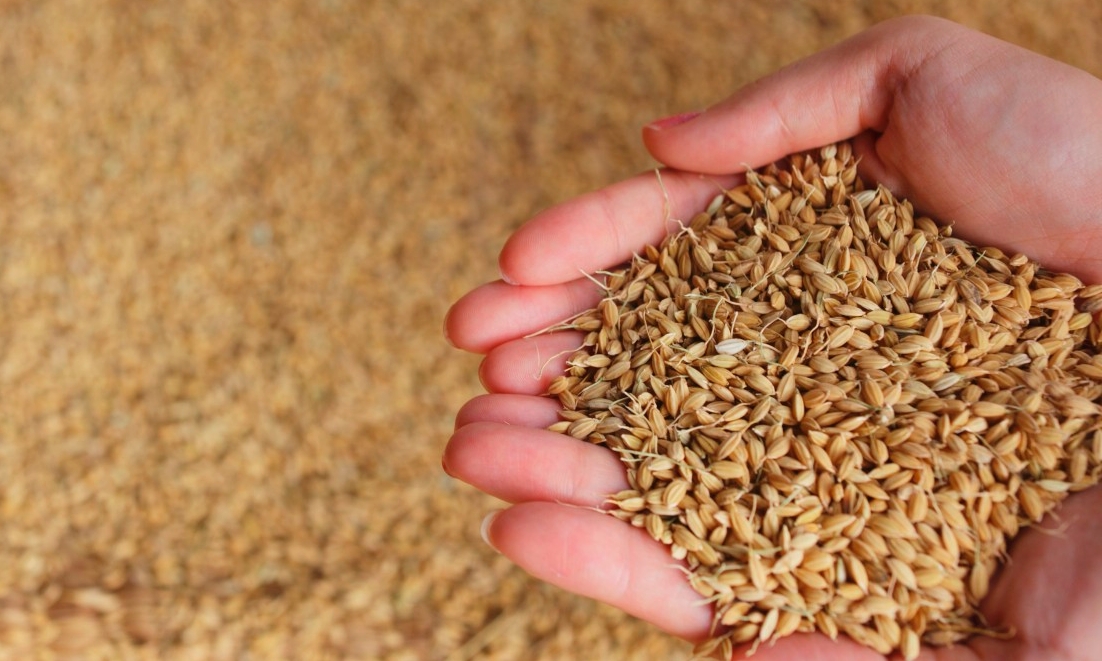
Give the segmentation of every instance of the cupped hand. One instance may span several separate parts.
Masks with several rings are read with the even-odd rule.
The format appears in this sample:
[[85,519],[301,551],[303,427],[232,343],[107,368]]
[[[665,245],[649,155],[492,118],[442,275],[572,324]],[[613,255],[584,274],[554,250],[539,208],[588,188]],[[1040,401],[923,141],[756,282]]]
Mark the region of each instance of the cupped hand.
[[[712,616],[665,548],[643,532],[597,511],[606,496],[627,486],[620,460],[608,450],[544,430],[556,419],[557,403],[543,395],[581,338],[569,331],[531,335],[597,303],[601,291],[588,275],[621,264],[645,244],[656,243],[681,219],[688,219],[748,167],[759,167],[790,153],[853,138],[865,179],[881,182],[928,214],[954,223],[957,234],[976,243],[1024,253],[1051,268],[1075,273],[1088,282],[1102,282],[1102,171],[1102,82],[1083,72],[937,18],[912,17],[887,22],[749,86],[701,114],[656,122],[644,129],[643,138],[652,155],[670,168],[613,185],[539,214],[508,240],[500,259],[503,280],[476,289],[453,306],[445,328],[455,346],[486,354],[479,375],[490,394],[474,399],[461,410],[443,461],[449,473],[515,505],[487,519],[483,531],[492,545],[534,575],[566,589],[610,603],[689,641],[709,636]],[[924,650],[922,659],[1088,659],[1102,644],[1094,625],[1102,616],[1102,579],[1092,566],[1102,549],[1102,490],[1096,488],[1070,497],[1057,516],[1067,525],[1046,533],[1056,522],[1022,533],[983,607],[990,622],[1016,630],[1009,640],[976,637],[965,646]],[[881,659],[880,655],[847,641],[803,633],[757,650],[757,659]]]

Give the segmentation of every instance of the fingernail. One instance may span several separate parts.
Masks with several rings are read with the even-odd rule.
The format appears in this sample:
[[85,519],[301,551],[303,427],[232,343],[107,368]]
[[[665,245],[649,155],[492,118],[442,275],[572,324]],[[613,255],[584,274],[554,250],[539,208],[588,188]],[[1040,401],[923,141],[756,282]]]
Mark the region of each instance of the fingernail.
[[496,551],[497,549],[490,538],[490,529],[494,521],[502,510],[495,510],[488,513],[481,522],[480,529],[480,535],[485,543]]
[[449,324],[449,320],[452,312],[452,308],[449,308],[444,318],[442,332],[443,330],[443,335],[448,344],[455,348],[455,344],[451,339],[448,328]]
[[486,392],[491,392],[490,388],[487,385],[486,375],[485,373],[486,369],[487,357],[484,357],[481,361],[477,369],[477,376],[480,384]]
[[647,128],[654,130],[666,130],[686,123],[699,116],[701,112],[698,111],[694,112],[687,112],[659,119],[647,125]]
[[518,283],[505,273],[504,270],[499,271],[501,279],[506,283],[510,285],[515,285]]

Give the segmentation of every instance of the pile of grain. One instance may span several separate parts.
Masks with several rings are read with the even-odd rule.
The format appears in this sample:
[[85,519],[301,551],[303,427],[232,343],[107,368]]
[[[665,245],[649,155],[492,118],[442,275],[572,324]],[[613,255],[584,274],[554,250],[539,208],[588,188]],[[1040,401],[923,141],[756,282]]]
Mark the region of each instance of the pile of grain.
[[976,610],[1011,539],[1068,495],[1098,482],[1102,457],[1098,401],[1102,393],[1102,358],[1093,352],[1102,329],[1092,316],[1102,305],[1102,288],[1044,270],[1024,256],[975,248],[880,188],[864,188],[848,143],[747,175],[747,183],[716,198],[705,213],[607,279],[607,298],[569,324],[587,332],[584,344],[550,388],[565,408],[554,429],[614,449],[626,465],[631,489],[611,497],[612,514],[646,530],[687,564],[690,583],[715,606],[716,636],[699,650],[729,655],[736,644],[774,640],[799,630],[844,634],[885,654],[896,650],[915,659],[921,642],[944,645],[976,632],[996,633]]

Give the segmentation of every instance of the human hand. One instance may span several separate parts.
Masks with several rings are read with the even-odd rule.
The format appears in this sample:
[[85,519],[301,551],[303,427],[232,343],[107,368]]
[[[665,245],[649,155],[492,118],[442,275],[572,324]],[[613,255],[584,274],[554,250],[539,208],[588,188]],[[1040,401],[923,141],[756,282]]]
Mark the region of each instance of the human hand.
[[[458,301],[448,319],[448,333],[458,347],[488,353],[480,372],[490,395],[473,400],[461,412],[444,460],[448,472],[516,505],[497,516],[486,530],[495,547],[535,575],[570,590],[614,604],[690,641],[708,637],[711,615],[671,560],[667,549],[639,530],[590,509],[627,484],[619,459],[607,450],[543,430],[556,419],[557,402],[540,396],[581,338],[572,332],[523,337],[595,304],[600,289],[580,275],[621,263],[643,245],[661,240],[669,218],[689,218],[747,165],[760,166],[788,153],[855,136],[865,178],[882,182],[929,214],[955,222],[957,234],[982,245],[1000,245],[1095,282],[1102,281],[1102,265],[1093,255],[1099,246],[1102,192],[1092,183],[1101,172],[1102,137],[1095,116],[1102,105],[1102,83],[1086,74],[941,20],[911,18],[886,23],[759,82],[690,121],[657,123],[643,130],[647,146],[662,163],[711,176],[673,172],[637,177],[540,214],[508,241],[501,258],[502,274],[517,285],[491,283]],[[1013,548],[1012,561],[993,587],[983,610],[992,623],[1015,627],[1019,635],[1008,641],[978,638],[967,646],[938,650],[936,658],[1069,658],[1100,643],[1091,629],[1101,610],[1102,580],[1094,579],[1087,562],[1102,548],[1102,529],[1089,518],[1102,502],[1098,488],[1070,497],[1060,515],[1071,523],[1061,535],[1027,531]],[[882,658],[849,642],[831,643],[819,635],[798,635],[759,650],[757,658]]]

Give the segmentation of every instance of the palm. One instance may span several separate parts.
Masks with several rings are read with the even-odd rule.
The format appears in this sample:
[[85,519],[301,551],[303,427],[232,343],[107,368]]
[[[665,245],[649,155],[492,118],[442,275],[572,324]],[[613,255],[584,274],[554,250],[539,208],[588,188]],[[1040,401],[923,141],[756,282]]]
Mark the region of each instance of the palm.
[[1050,521],[1044,528],[1026,531],[1014,544],[1010,561],[985,602],[985,614],[992,620],[1014,626],[1018,635],[1010,641],[978,639],[970,645],[985,658],[1008,659],[1062,659],[1085,658],[1084,651],[1098,650],[1102,644],[1102,633],[1096,625],[1102,610],[1102,582],[1095,568],[1095,560],[1102,551],[1102,523],[1097,514],[1102,504],[1102,489],[1096,487],[1068,499],[1058,513],[1059,521]]
[[[460,413],[444,459],[448,472],[515,505],[498,516],[490,530],[494,546],[533,574],[572,591],[605,601],[693,641],[708,636],[711,614],[671,563],[667,550],[641,531],[595,511],[606,495],[626,487],[624,469],[612,452],[544,430],[556,419],[557,403],[541,396],[580,338],[569,331],[526,337],[596,303],[600,293],[590,280],[578,277],[622,262],[643,244],[657,242],[669,229],[669,218],[688,218],[732,180],[741,163],[760,165],[786,154],[856,135],[867,177],[881,181],[935,216],[954,219],[960,234],[977,242],[1005,246],[1092,281],[1102,281],[1102,261],[1093,257],[1102,242],[1102,226],[1091,219],[1102,206],[1102,192],[1088,183],[1098,177],[1102,134],[1086,116],[1102,105],[1102,84],[1089,76],[962,29],[920,20],[884,25],[757,84],[686,125],[643,133],[649,149],[664,163],[707,176],[665,170],[659,178],[645,174],[543,213],[515,234],[501,254],[502,273],[519,286],[497,282],[475,290],[454,306],[446,326],[456,346],[487,354],[479,373],[490,394],[471,401]],[[1102,523],[1091,518],[1102,506],[1102,488],[1069,497],[1052,532],[1029,530],[1017,541],[983,608],[990,623],[1015,629],[1011,639],[975,638],[965,646],[924,650],[924,658],[946,661],[984,659],[1073,659],[1102,645],[1094,624],[1102,613],[1102,580],[1089,563],[1102,552]],[[882,659],[879,655],[845,640],[835,643],[819,635],[797,635],[759,650],[756,659]],[[997,63],[987,55],[998,49],[1005,51]],[[764,130],[746,133],[739,126],[763,126]]]

